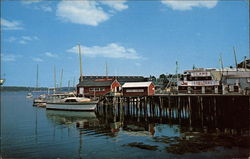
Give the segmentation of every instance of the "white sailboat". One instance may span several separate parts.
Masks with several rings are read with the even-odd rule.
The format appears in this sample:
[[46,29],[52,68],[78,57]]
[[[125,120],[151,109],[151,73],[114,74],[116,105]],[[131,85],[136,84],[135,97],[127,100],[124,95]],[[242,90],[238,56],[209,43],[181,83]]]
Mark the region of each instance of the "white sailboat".
[[[46,109],[63,110],[80,111],[94,111],[96,108],[98,101],[93,101],[92,99],[84,97],[78,97],[74,96],[72,97],[68,97],[63,99],[59,102],[55,102],[47,103],[46,108]],[[82,71],[82,67],[81,50],[80,45],[78,45],[79,49],[80,68],[80,80],[84,79],[83,78]]]

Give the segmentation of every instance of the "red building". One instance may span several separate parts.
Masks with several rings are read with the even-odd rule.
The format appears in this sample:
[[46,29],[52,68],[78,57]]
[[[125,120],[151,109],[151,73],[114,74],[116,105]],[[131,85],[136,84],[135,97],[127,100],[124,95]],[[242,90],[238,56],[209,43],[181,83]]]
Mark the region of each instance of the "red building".
[[128,83],[124,83],[123,87],[122,85],[122,90],[123,96],[151,96],[155,94],[155,85],[151,82],[126,82]]
[[114,93],[118,92],[119,91],[121,86],[119,82],[115,79],[109,78],[105,78],[107,79],[100,79],[84,80],[80,82],[77,86],[77,93],[78,95],[91,96],[100,96],[105,95],[111,92]]

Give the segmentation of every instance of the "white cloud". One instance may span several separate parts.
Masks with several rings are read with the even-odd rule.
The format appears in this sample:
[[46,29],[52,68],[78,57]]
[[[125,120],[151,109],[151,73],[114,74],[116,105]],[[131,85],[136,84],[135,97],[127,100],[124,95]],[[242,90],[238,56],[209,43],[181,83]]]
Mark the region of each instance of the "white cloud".
[[37,62],[43,62],[43,59],[35,57],[31,59],[34,61]]
[[109,16],[106,12],[105,13],[101,7],[97,6],[97,3],[94,1],[87,1],[83,0],[85,1],[62,1],[58,3],[56,14],[58,16],[65,21],[74,23],[79,24],[83,24],[87,25],[96,26],[100,23],[109,19],[110,14]]
[[170,0],[162,0],[162,3],[170,7],[174,10],[182,10],[182,11],[186,10],[190,10],[194,7],[199,7],[212,8],[216,6],[217,4],[217,0],[172,0],[174,1]]
[[17,38],[13,36],[12,36],[8,38],[7,41],[8,42],[13,42],[17,40]]
[[38,37],[36,36],[23,36],[21,37],[20,37],[18,42],[21,44],[26,44],[31,41],[38,40]]
[[[105,46],[95,46],[89,47],[85,46],[81,46],[82,52],[82,54],[91,57],[101,57],[116,58],[133,59],[138,59],[142,58],[137,53],[135,49],[131,48],[126,48],[115,43],[111,43]],[[74,46],[74,47],[68,50],[67,51],[67,52],[78,53],[78,46]]]
[[111,10],[111,12],[116,11],[121,11],[126,9],[129,7],[125,4],[126,0],[106,1],[90,1],[86,0],[78,1],[69,1],[65,0],[60,2],[59,2],[57,7],[56,14],[62,20],[66,22],[69,22],[79,24],[94,26],[96,26],[101,23],[109,19],[112,15],[113,14],[108,13],[105,11],[103,6],[101,5],[105,5],[108,6]]
[[137,63],[139,62],[135,63],[136,66],[141,66],[141,63]]
[[31,41],[32,39],[32,37],[28,36],[22,36],[23,41],[24,40]]
[[21,2],[27,6],[32,6],[28,8],[30,8],[38,10],[41,10],[47,12],[52,12],[52,7],[51,7],[47,4],[42,3],[44,4],[38,3],[43,1],[42,0],[24,0]]
[[22,25],[21,22],[17,21],[10,21],[3,18],[1,18],[1,25],[3,30],[21,30],[24,29],[20,26]]
[[17,58],[22,57],[20,55],[8,54],[1,54],[1,61],[7,62],[11,62],[16,61]]
[[27,41],[23,40],[19,40],[19,43],[22,44],[27,44]]
[[104,1],[100,1],[101,3],[107,5],[112,8],[118,11],[120,11],[124,10],[128,8],[128,5],[124,4],[126,3],[126,0],[117,0],[113,1],[105,0]]
[[22,0],[22,3],[25,4],[29,4],[41,2],[43,0]]
[[45,52],[44,54],[49,57],[59,57],[57,56],[59,55],[55,54],[49,52]]
[[46,12],[52,12],[52,8],[49,6],[43,5],[39,7],[41,8],[40,9]]
[[27,43],[35,40],[39,40],[40,39],[36,36],[26,36],[16,37],[12,36],[7,39],[5,40],[8,42],[17,42],[21,44],[27,44]]

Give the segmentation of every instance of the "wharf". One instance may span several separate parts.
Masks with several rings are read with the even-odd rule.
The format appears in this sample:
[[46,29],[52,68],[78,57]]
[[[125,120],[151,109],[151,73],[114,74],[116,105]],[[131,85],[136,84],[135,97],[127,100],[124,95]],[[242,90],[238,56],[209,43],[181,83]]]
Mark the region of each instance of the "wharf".
[[195,112],[201,114],[204,112],[208,112],[216,115],[220,114],[225,111],[230,111],[231,116],[236,111],[247,113],[249,116],[250,97],[249,95],[231,94],[224,95],[212,94],[182,94],[160,95],[159,94],[152,96],[104,96],[100,98],[100,101],[97,109],[101,111],[106,111],[110,108],[111,109],[116,109],[120,110],[121,109],[134,112],[136,113],[141,112],[145,112],[142,114],[153,114],[161,116],[163,112],[175,112],[177,116],[186,112],[190,112],[188,113]]

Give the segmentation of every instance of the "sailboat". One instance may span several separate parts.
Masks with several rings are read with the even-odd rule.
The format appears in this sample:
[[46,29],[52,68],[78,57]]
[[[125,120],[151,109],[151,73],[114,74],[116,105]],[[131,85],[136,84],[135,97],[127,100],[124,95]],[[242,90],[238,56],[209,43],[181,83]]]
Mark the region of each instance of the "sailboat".
[[[46,108],[46,109],[61,110],[79,111],[94,111],[96,108],[98,101],[95,101],[89,98],[84,97],[84,94],[82,97],[78,97],[74,95],[73,96],[61,99],[61,101],[59,102],[55,102],[47,103]],[[82,72],[82,66],[81,49],[80,44],[77,46],[79,47],[79,51],[80,67],[80,79],[82,82],[83,77]]]
[[[36,91],[39,91],[37,90],[38,89],[38,64],[37,64],[37,72],[36,72]],[[26,95],[26,98],[32,98],[33,97],[32,93],[29,93]],[[32,91],[32,92],[35,92],[35,90]],[[30,91],[31,92],[31,91]]]

